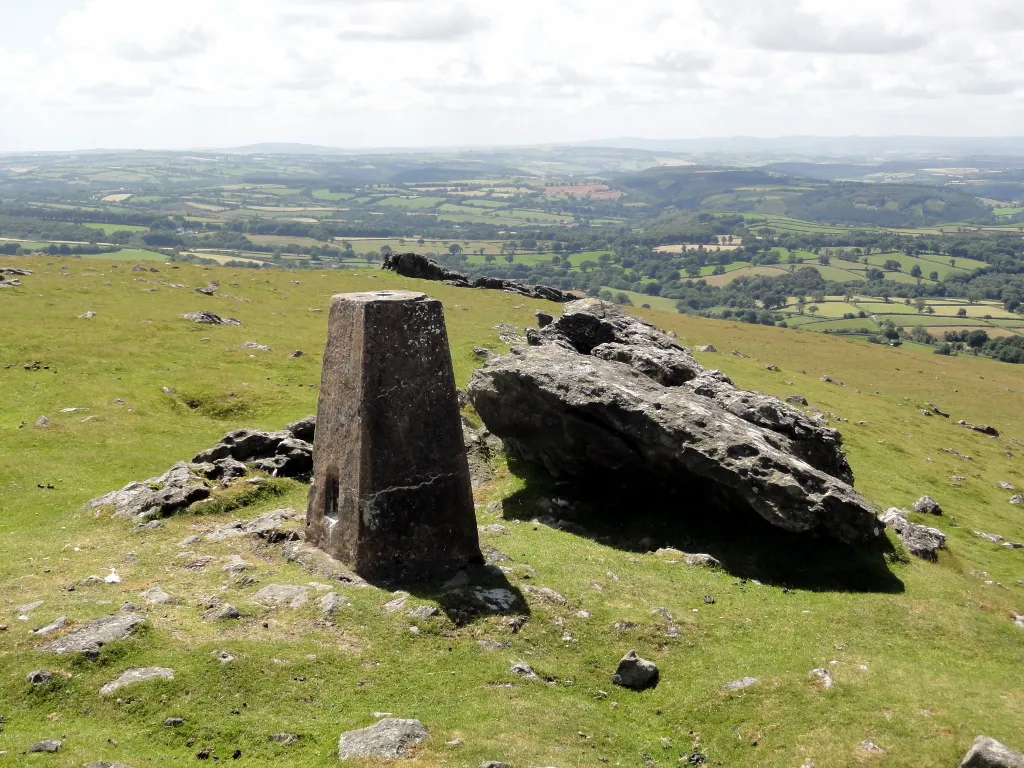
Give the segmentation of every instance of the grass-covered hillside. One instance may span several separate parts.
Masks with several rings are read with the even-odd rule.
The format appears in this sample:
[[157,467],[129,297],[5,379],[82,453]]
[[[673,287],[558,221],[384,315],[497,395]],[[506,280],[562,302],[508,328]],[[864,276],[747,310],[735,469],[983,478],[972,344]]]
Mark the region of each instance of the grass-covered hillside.
[[[444,301],[457,381],[462,387],[478,363],[474,346],[505,350],[498,334],[531,324],[534,310],[559,307],[504,294],[414,281],[377,271],[271,272],[146,262],[147,271],[131,271],[132,261],[7,258],[0,266],[31,269],[20,287],[0,289],[0,754],[0,766],[77,766],[101,760],[138,767],[190,764],[201,751],[239,765],[330,766],[340,732],[372,724],[378,712],[420,719],[432,734],[406,763],[411,766],[476,766],[488,759],[516,766],[678,765],[703,759],[716,766],[955,766],[979,733],[1024,749],[1024,633],[1011,616],[1024,610],[1024,552],[991,543],[974,530],[1024,542],[1024,508],[1008,502],[1024,489],[1024,383],[1017,367],[982,359],[942,357],[806,332],[637,310],[690,345],[713,344],[719,353],[696,353],[704,366],[721,368],[742,387],[805,397],[843,432],[859,490],[881,510],[929,494],[942,504],[942,518],[910,518],[942,529],[949,541],[936,564],[906,557],[898,545],[885,558],[766,531],[680,525],[693,509],[629,500],[598,528],[575,534],[530,522],[553,491],[535,472],[498,459],[495,478],[475,491],[480,521],[483,543],[505,554],[509,582],[527,596],[526,623],[515,633],[502,615],[458,625],[441,615],[410,619],[408,609],[436,603],[438,586],[415,587],[404,610],[386,613],[391,592],[332,584],[352,602],[325,622],[314,599],[297,609],[259,607],[251,598],[262,586],[325,581],[281,556],[281,546],[243,540],[181,542],[227,522],[285,506],[304,511],[306,487],[288,480],[233,511],[169,518],[162,529],[135,532],[131,523],[82,511],[83,502],[136,480],[154,477],[238,427],[277,428],[315,411],[330,295],[395,286],[421,289]],[[33,630],[65,615],[73,624],[116,613],[126,601],[144,604],[145,627],[90,661],[37,653]],[[619,659],[632,648],[661,667],[660,685],[641,694],[617,688],[609,681]],[[129,667],[172,667],[175,679],[142,683],[103,697],[98,690]],[[714,554],[726,569],[689,567],[639,546],[644,535],[661,547]],[[242,327],[196,325],[179,317],[197,309],[239,319]],[[211,596],[238,606],[241,620],[203,618]],[[157,585],[178,599],[171,605],[146,605],[139,594]],[[64,741],[57,754],[24,754],[43,738]],[[955,425],[958,419],[997,426],[997,439]],[[508,668],[524,660],[545,680],[520,680]],[[836,684],[827,690],[808,678],[811,669],[829,668]],[[221,571],[234,554],[253,566],[240,577]],[[53,672],[50,683],[34,687],[25,678],[39,668]],[[759,683],[732,693],[721,686],[746,676]],[[551,588],[565,601],[531,594],[527,586]],[[193,292],[214,279],[221,285],[213,298]],[[931,402],[953,417],[921,414]],[[281,732],[297,735],[290,744],[270,739]],[[270,351],[238,348],[251,340]]]

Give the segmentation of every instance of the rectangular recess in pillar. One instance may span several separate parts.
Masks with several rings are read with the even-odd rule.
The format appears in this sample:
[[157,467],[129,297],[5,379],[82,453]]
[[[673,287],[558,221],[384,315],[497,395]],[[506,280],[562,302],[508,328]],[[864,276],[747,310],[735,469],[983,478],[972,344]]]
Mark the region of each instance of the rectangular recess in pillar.
[[351,567],[365,578],[391,582],[428,580],[482,561],[457,397],[441,302],[420,293],[401,290],[338,295],[332,299],[318,408],[314,453],[314,479],[307,512],[307,537],[310,542]]

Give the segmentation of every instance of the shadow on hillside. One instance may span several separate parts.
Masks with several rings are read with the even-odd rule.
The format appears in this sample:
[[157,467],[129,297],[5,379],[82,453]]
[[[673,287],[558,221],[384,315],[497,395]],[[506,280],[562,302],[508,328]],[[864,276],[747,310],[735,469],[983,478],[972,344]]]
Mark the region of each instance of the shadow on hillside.
[[[510,630],[514,633],[530,615],[530,610],[523,594],[518,588],[510,583],[501,569],[492,564],[468,567],[447,579],[413,584],[377,581],[367,578],[367,583],[388,590],[402,590],[421,600],[435,603],[438,609],[457,626],[463,626],[483,617],[500,615],[508,617]],[[406,606],[395,613],[408,614],[413,606]]]
[[[559,528],[623,550],[641,553],[668,546],[689,553],[707,553],[717,558],[730,575],[787,588],[818,591],[902,593],[905,585],[888,568],[886,556],[894,552],[891,544],[884,535],[870,545],[850,546],[820,535],[789,533],[772,525],[744,505],[708,498],[707,492],[695,487],[692,493],[635,493],[638,483],[631,484],[628,494],[603,488],[587,488],[553,481],[545,472],[521,460],[510,457],[509,470],[524,481],[525,488],[503,501],[503,513],[506,518],[525,520],[540,519]],[[550,503],[555,498],[571,501],[570,506]]]

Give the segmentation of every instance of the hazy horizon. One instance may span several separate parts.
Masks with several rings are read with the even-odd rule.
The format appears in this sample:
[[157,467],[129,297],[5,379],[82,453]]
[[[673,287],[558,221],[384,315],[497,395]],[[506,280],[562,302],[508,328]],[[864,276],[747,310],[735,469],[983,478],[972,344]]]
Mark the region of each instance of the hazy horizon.
[[355,150],[557,145],[614,141],[606,137],[645,137],[651,141],[745,137],[1015,137],[1024,131],[1024,12],[1013,0],[980,0],[968,6],[949,0],[864,0],[858,3],[823,0],[638,0],[627,5],[606,0],[526,0],[513,6],[445,0],[187,0],[138,3],[127,0],[41,0],[33,4],[0,0],[0,17],[7,33],[0,45],[0,97],[10,118],[0,125],[0,151],[82,151],[86,148],[227,148],[262,143],[298,143]]

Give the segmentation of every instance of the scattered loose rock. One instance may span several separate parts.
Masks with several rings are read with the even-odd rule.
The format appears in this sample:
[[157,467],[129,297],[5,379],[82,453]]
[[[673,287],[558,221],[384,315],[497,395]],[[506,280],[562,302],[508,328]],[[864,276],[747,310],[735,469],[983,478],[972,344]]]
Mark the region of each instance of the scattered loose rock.
[[27,751],[30,753],[56,753],[62,748],[62,741],[58,740],[45,740],[32,744]]
[[209,610],[204,615],[205,618],[213,620],[233,620],[240,619],[241,615],[237,608],[230,604],[222,604],[224,605],[215,606]]
[[1012,497],[1009,501],[1010,504],[1015,505],[1020,505],[1024,504],[1024,494],[1020,494]]
[[831,673],[826,669],[822,668],[818,668],[810,671],[809,678],[823,688],[829,688],[833,687],[834,683]]
[[655,664],[638,656],[635,651],[631,649],[620,661],[617,669],[612,678],[612,683],[616,685],[634,690],[643,690],[656,686],[659,678],[659,670]]
[[240,345],[239,349],[253,350],[260,351],[270,351],[271,348],[268,346],[259,344],[251,341],[247,341]]
[[174,680],[174,670],[170,668],[152,667],[144,668],[131,668],[120,674],[116,679],[105,685],[100,689],[100,695],[108,695],[128,685],[155,680]]
[[717,348],[713,345],[699,345],[694,348],[698,351],[705,353],[716,353],[718,352]]
[[525,662],[516,662],[509,668],[509,672],[516,676],[526,680],[539,681],[543,679],[533,670],[532,666]]
[[924,496],[913,503],[913,510],[920,514],[942,515],[942,510],[940,506],[935,500],[928,496]]
[[409,747],[419,744],[429,738],[429,733],[419,720],[409,719],[385,718],[369,727],[341,734],[338,747],[338,758],[343,761],[360,758],[374,758],[393,759],[405,756]]
[[206,311],[200,311],[183,314],[181,318],[201,324],[241,326],[241,322],[235,319],[231,318],[222,317],[212,312]]

